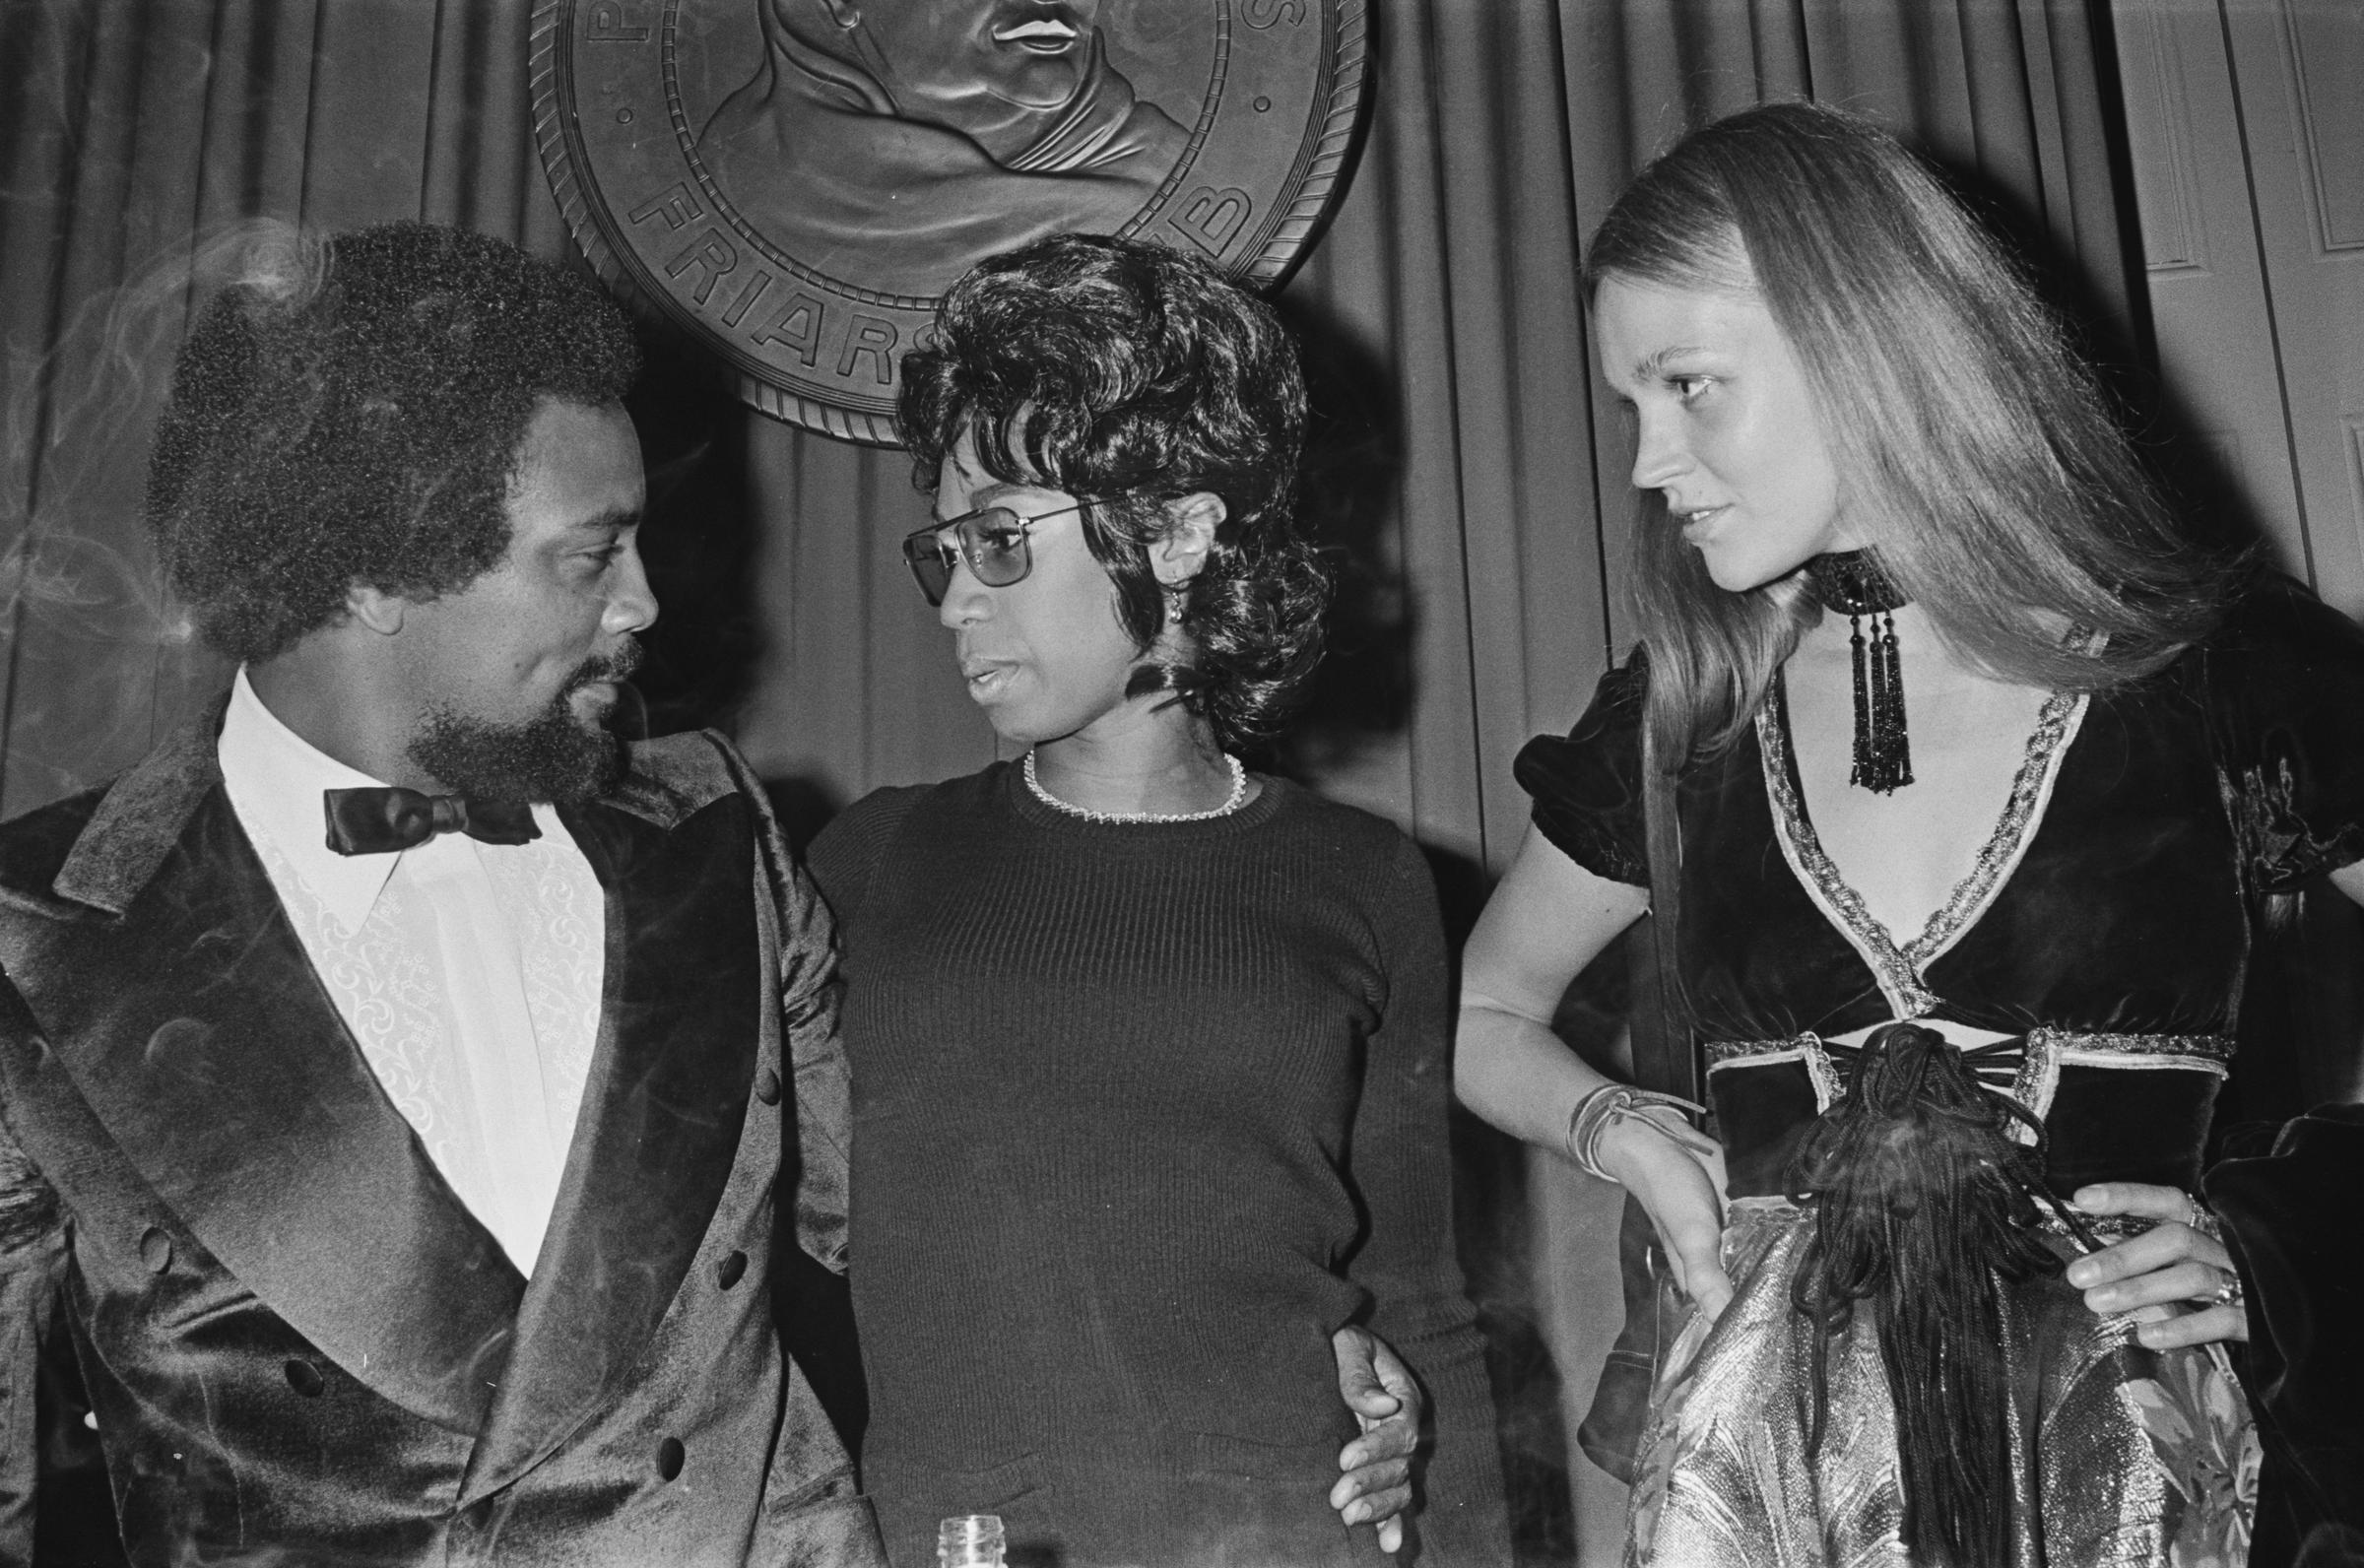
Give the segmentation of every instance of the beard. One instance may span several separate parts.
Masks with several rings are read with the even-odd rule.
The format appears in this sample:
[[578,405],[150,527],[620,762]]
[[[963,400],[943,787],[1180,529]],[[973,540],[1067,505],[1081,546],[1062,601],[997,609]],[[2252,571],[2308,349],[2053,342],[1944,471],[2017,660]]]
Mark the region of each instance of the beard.
[[623,776],[625,752],[621,739],[601,724],[587,725],[571,708],[569,698],[576,689],[600,682],[622,682],[641,661],[637,644],[627,642],[618,654],[589,658],[573,672],[546,708],[524,722],[503,724],[465,715],[444,706],[428,710],[406,750],[413,763],[448,791],[487,801],[562,805],[593,799],[611,790]]

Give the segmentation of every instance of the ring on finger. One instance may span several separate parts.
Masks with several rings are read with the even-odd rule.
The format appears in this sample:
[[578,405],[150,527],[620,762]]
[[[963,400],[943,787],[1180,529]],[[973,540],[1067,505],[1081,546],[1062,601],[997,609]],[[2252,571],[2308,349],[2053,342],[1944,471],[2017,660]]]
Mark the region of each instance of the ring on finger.
[[2197,1197],[2187,1194],[2186,1199],[2189,1209],[2189,1214],[2184,1223],[2198,1235],[2214,1240],[2221,1240],[2221,1227],[2214,1213]]
[[2217,1289],[2201,1299],[2211,1305],[2242,1306],[2246,1302],[2241,1279],[2237,1272],[2222,1270],[2224,1281]]

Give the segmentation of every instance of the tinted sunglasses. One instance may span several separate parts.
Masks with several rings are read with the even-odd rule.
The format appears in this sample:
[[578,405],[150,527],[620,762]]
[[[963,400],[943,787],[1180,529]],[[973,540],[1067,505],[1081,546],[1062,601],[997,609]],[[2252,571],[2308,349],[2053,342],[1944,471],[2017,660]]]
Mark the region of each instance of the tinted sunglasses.
[[980,584],[991,587],[1007,587],[1025,579],[1032,567],[1029,533],[1036,522],[1084,510],[1084,502],[1027,517],[1006,506],[990,506],[911,532],[903,541],[903,555],[929,606],[941,606],[957,565],[965,562]]

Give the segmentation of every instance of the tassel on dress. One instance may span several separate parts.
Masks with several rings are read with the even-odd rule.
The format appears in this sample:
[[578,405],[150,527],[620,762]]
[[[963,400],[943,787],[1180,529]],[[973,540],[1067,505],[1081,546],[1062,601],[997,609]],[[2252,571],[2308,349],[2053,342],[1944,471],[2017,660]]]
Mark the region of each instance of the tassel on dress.
[[2003,1353],[2003,1285],[2060,1272],[2064,1265],[2038,1231],[2043,1151],[2010,1139],[2012,1121],[2038,1124],[2020,1104],[1982,1086],[1954,1048],[1934,1030],[1903,1022],[1877,1029],[1865,1043],[1849,1091],[1809,1126],[1789,1167],[1792,1190],[1814,1209],[1814,1228],[1792,1282],[1793,1305],[1815,1324],[1809,1447],[1819,1449],[1827,1419],[1828,1344],[1851,1326],[1859,1302],[1869,1306],[1894,1413],[1904,1547],[1916,1562],[1947,1568],[1986,1568],[2011,1561],[2011,1391]]

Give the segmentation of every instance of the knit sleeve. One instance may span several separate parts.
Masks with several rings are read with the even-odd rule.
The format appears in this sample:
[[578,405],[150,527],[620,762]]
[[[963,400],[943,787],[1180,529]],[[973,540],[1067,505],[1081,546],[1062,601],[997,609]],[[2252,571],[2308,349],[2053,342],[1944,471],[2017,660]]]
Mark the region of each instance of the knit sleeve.
[[1429,1403],[1435,1438],[1421,1481],[1423,1561],[1439,1565],[1506,1561],[1499,1466],[1482,1347],[1458,1263],[1454,1232],[1449,1112],[1451,1097],[1447,955],[1432,877],[1417,847],[1398,833],[1394,857],[1381,861],[1372,916],[1383,958],[1387,996],[1382,1021],[1367,1042],[1362,1092],[1350,1142],[1350,1175],[1370,1216],[1366,1242],[1348,1265],[1347,1275],[1371,1293],[1369,1328],[1412,1368]]
[[2313,876],[2364,861],[2364,630],[2294,582],[2273,579],[2247,594],[2205,648],[2219,770],[2253,886],[2269,893],[2292,890]]
[[842,930],[852,924],[876,870],[899,828],[924,792],[924,787],[893,787],[874,791],[841,812],[813,839],[805,861]]
[[1566,737],[1537,737],[1524,746],[1514,761],[1514,778],[1534,798],[1533,820],[1543,836],[1577,863],[1605,879],[1638,886],[1649,885],[1640,743],[1645,671],[1638,650],[1625,666],[1609,672],[1600,680],[1593,702]]

